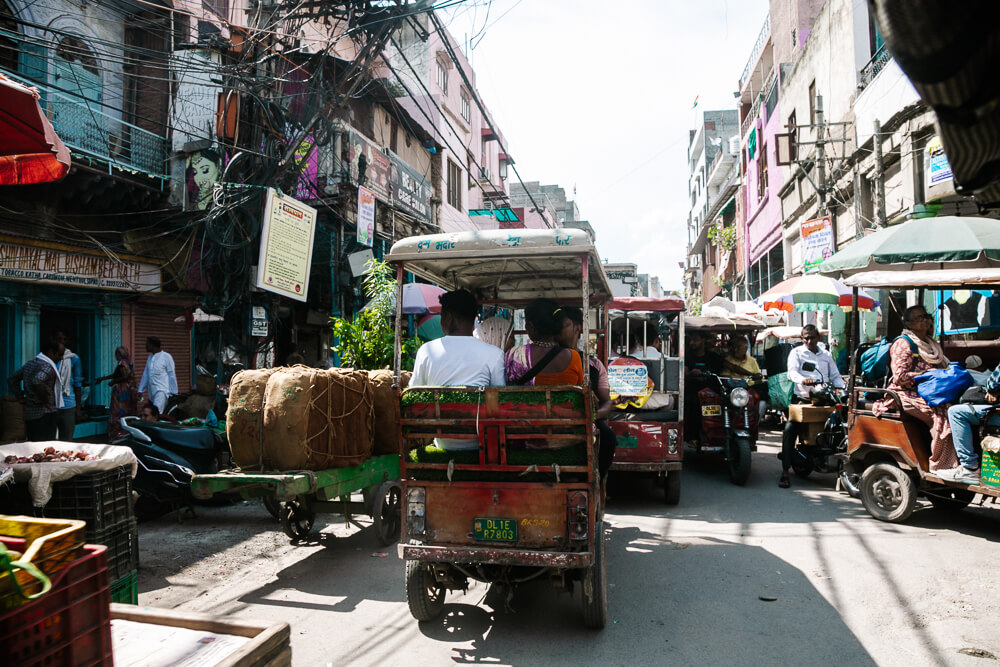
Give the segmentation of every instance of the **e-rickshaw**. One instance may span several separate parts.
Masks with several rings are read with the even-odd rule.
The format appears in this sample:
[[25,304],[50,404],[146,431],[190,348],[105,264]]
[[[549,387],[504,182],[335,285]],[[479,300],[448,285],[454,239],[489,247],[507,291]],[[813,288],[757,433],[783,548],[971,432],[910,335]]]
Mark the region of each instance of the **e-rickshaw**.
[[[611,329],[609,350],[621,352],[607,363],[609,385],[614,406],[608,422],[619,439],[611,467],[611,472],[651,474],[663,481],[666,504],[676,505],[680,499],[683,452],[684,366],[684,301],[676,298],[620,297],[609,303]],[[628,353],[635,341],[643,352],[656,350],[634,356]],[[659,341],[659,350],[653,345],[654,339]]]
[[[589,373],[584,373],[584,386],[408,387],[400,396],[401,473],[403,481],[403,532],[399,553],[406,562],[405,588],[410,612],[418,621],[431,620],[442,611],[447,590],[467,590],[470,580],[511,585],[543,577],[565,592],[581,585],[584,623],[591,628],[603,628],[607,615],[607,583],[603,515]],[[579,229],[495,230],[412,237],[395,243],[386,259],[396,267],[399,290],[408,271],[450,290],[464,287],[476,295],[481,305],[518,309],[540,296],[563,304],[583,307],[583,341],[604,330],[591,331],[592,316],[603,323],[610,288],[599,256],[589,236]],[[475,440],[479,448],[460,452],[440,450],[428,443],[439,437]],[[397,310],[395,373],[399,377],[402,312]],[[584,345],[583,364],[588,367],[589,345]]]
[[[756,442],[759,434],[758,403],[758,388],[765,385],[760,377],[730,378],[702,369],[692,369],[690,362],[685,370],[686,378],[687,422],[686,438],[698,454],[719,452],[725,456],[730,478],[733,483],[742,486],[749,478],[751,466],[751,453],[757,449]],[[701,335],[715,343],[725,345],[732,336],[751,336],[765,326],[760,322],[747,317],[734,316],[730,317],[688,317],[685,322],[686,336]],[[693,359],[689,348],[685,360],[689,362]]]
[[[996,467],[999,455],[987,453],[983,456],[981,484],[970,485],[942,478],[929,469],[930,437],[926,426],[903,413],[899,397],[890,389],[858,386],[852,373],[849,389],[847,471],[860,476],[860,496],[866,510],[876,519],[891,522],[903,522],[913,513],[919,495],[926,497],[936,509],[959,510],[969,505],[977,494],[995,499],[1000,497],[1000,473]],[[921,270],[909,271],[863,271],[846,278],[842,282],[855,288],[855,298],[859,288],[891,289],[995,289],[1000,287],[1000,269],[992,268]],[[893,398],[894,409],[877,417],[872,412],[872,401],[887,397]],[[856,318],[851,318],[851,341],[858,340]],[[857,368],[858,349],[855,350],[852,368]]]

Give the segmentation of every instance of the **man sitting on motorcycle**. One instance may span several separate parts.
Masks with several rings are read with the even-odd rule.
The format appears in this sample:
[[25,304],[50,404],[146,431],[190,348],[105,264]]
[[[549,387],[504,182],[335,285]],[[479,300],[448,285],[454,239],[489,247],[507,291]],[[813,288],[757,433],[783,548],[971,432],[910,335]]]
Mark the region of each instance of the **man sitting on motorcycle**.
[[953,442],[960,465],[951,469],[938,471],[940,478],[967,484],[980,485],[980,461],[975,449],[975,440],[977,429],[985,420],[992,426],[1000,425],[1000,412],[995,411],[996,405],[1000,399],[1000,366],[998,366],[987,379],[985,386],[985,403],[979,404],[962,403],[953,405],[948,409],[948,418],[951,425]]
[[[846,384],[842,377],[832,356],[827,350],[819,346],[821,336],[815,325],[807,324],[802,328],[801,335],[803,344],[795,348],[790,352],[787,362],[788,379],[795,383],[795,392],[791,403],[808,403],[817,394],[816,384],[831,384],[836,388],[845,388]],[[798,439],[799,426],[796,422],[788,421],[785,426],[782,441],[782,471],[778,485],[783,488],[790,487],[789,471]]]

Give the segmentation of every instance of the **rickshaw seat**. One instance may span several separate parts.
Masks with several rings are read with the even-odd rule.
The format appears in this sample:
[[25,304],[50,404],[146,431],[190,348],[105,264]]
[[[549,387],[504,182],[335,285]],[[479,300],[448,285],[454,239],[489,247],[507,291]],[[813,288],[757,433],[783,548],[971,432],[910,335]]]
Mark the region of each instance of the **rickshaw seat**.
[[656,410],[644,411],[640,410],[626,411],[613,410],[609,417],[609,421],[666,422],[678,422],[679,413],[677,410]]

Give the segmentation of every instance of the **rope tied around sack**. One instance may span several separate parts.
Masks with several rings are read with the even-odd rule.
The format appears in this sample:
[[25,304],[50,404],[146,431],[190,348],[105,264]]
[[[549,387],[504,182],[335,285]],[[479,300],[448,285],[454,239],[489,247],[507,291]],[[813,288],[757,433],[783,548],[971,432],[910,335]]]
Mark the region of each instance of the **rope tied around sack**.
[[[326,422],[324,427],[307,438],[302,444],[309,462],[315,459],[326,462],[344,459],[353,460],[363,456],[360,452],[341,454],[330,451],[313,449],[309,444],[315,439],[326,436],[328,442],[333,442],[338,435],[337,422],[343,428],[343,421],[363,409],[367,409],[366,422],[370,436],[374,436],[374,392],[368,378],[360,379],[355,375],[358,371],[353,371],[349,375],[337,372],[326,372],[327,382],[319,394],[314,394],[310,399],[307,409],[307,421],[315,409],[325,414]],[[334,396],[331,388],[335,383],[341,390],[340,395],[341,399],[338,414],[334,414]],[[352,407],[348,408],[348,394],[356,395],[357,400]],[[325,398],[326,402],[326,411],[316,405]],[[353,385],[360,385],[360,389]]]

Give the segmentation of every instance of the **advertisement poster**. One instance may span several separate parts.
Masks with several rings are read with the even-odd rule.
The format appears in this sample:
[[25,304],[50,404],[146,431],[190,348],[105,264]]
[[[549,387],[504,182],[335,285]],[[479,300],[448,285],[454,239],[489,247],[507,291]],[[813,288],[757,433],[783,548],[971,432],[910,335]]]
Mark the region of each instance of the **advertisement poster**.
[[319,160],[319,149],[313,149],[314,138],[310,136],[303,139],[294,153],[294,160],[299,170],[299,177],[295,196],[299,199],[306,200],[316,199],[319,195],[318,190]]
[[642,361],[627,357],[620,357],[611,361],[607,368],[609,386],[613,401],[619,397],[637,397],[650,395],[652,388],[648,368]]
[[269,187],[264,212],[256,287],[304,302],[307,297],[317,213],[315,209]]
[[936,322],[936,330],[940,330],[943,325],[944,334],[971,333],[979,331],[1000,329],[1000,295],[994,290],[945,290],[936,294],[938,318],[944,317],[944,322]]
[[359,186],[358,193],[357,234],[357,242],[363,245],[371,247],[373,244],[375,221],[375,194],[363,186]]
[[391,182],[391,195],[394,206],[401,211],[426,222],[430,222],[430,208],[431,188],[429,183],[423,175],[408,165],[396,153],[390,153],[392,165]]
[[802,247],[804,270],[807,273],[815,269],[826,259],[834,254],[834,239],[832,222],[830,216],[800,223],[800,232]]
[[[382,149],[362,135],[351,130],[348,134],[348,144],[350,172],[352,182],[362,185],[384,202],[390,203],[390,180],[391,162],[389,156],[384,153]],[[362,183],[358,178],[362,172],[365,176]]]
[[927,159],[929,167],[929,183],[933,185],[950,180],[954,177],[940,138],[935,136],[928,142],[927,149]]

